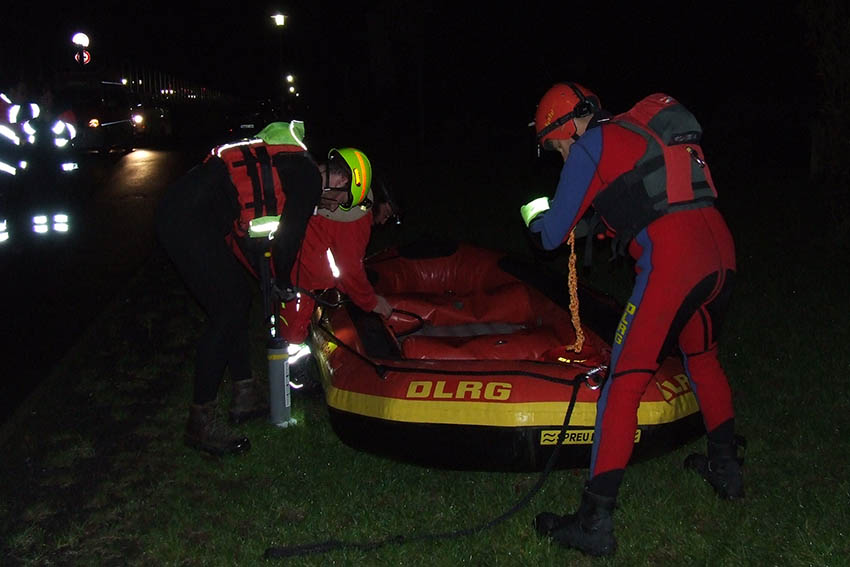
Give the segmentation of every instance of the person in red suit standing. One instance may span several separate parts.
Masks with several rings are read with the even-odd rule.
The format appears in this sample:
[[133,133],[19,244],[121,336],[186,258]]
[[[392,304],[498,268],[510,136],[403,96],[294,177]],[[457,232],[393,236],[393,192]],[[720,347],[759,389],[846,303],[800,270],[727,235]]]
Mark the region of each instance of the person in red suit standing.
[[632,453],[640,398],[662,361],[674,348],[679,350],[703,416],[708,438],[708,455],[691,455],[685,465],[698,471],[724,499],[743,497],[741,462],[738,457],[731,389],[718,359],[718,335],[731,295],[736,269],[734,242],[723,218],[714,205],[717,194],[699,144],[701,129],[694,116],[673,98],[662,93],[646,97],[626,113],[614,116],[604,111],[596,94],[577,83],[559,83],[549,89],[539,103],[535,118],[538,144],[559,153],[565,161],[553,199],[535,200],[521,210],[534,240],[548,251],[561,245],[591,207],[620,251],[635,259],[636,281],[614,337],[609,371],[598,404],[589,476],[577,513],[562,516],[547,512],[537,515],[535,529],[566,547],[575,548],[592,555],[609,555],[615,552],[613,512],[625,469]]

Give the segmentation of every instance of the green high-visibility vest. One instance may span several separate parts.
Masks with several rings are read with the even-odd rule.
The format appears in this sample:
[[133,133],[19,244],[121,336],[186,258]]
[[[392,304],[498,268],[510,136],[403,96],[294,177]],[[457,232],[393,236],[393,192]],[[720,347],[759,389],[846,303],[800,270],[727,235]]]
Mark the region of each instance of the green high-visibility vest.
[[280,223],[280,215],[275,216],[264,216],[253,219],[249,221],[248,234],[250,238],[267,238],[272,239],[274,234],[278,228]]

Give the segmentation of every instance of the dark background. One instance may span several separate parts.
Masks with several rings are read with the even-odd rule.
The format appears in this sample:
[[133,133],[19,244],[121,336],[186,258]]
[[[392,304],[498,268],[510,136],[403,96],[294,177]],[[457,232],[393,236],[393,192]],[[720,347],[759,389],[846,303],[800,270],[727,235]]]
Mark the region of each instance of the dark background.
[[[664,90],[693,110],[705,129],[703,145],[723,198],[724,213],[735,212],[740,223],[756,222],[781,207],[796,207],[804,196],[826,204],[816,223],[841,227],[835,241],[847,242],[849,209],[845,180],[850,177],[845,157],[850,150],[850,75],[846,64],[850,34],[847,3],[829,0],[768,3],[643,2],[638,9],[617,3],[525,2],[499,9],[494,3],[381,1],[343,4],[321,0],[277,5],[247,2],[197,4],[190,9],[157,0],[143,3],[88,2],[54,8],[27,2],[5,11],[0,52],[0,92],[23,80],[35,85],[75,66],[70,38],[78,30],[91,35],[92,70],[114,70],[129,65],[152,68],[228,94],[247,106],[279,95],[283,71],[295,73],[302,94],[295,112],[282,119],[300,118],[306,121],[308,144],[319,159],[328,147],[352,145],[365,149],[380,175],[389,178],[407,204],[425,201],[403,191],[427,192],[427,206],[453,205],[461,216],[489,223],[488,207],[514,207],[518,193],[538,191],[538,186],[553,188],[560,164],[558,158],[537,159],[531,121],[540,96],[556,81],[573,80],[593,90],[611,112],[623,112],[645,95]],[[183,123],[217,132],[225,108],[203,108]],[[487,187],[485,198],[471,190],[460,196],[468,179]],[[269,17],[278,10],[287,14],[287,26],[281,29]],[[770,192],[761,189],[761,180],[778,180]],[[10,355],[15,347],[11,338],[4,347]],[[549,177],[536,187],[542,169]],[[204,138],[204,150],[214,145]]]
[[[618,113],[649,92],[668,91],[692,109],[708,129],[716,127],[715,140],[746,132],[762,139],[764,144],[793,156],[807,141],[807,117],[817,100],[815,63],[807,38],[806,3],[641,3],[640,8],[623,7],[620,3],[525,2],[500,8],[493,3],[429,2],[391,2],[343,3],[318,1],[281,4],[239,2],[198,4],[187,10],[165,2],[131,3],[82,3],[54,12],[36,4],[16,7],[2,54],[2,78],[51,72],[71,60],[70,35],[83,29],[92,37],[93,63],[116,66],[127,61],[155,68],[249,99],[275,95],[281,65],[298,76],[309,134],[363,146],[382,145],[388,153],[460,148],[471,154],[494,145],[530,142],[528,125],[541,94],[556,80],[575,80],[594,90],[610,110]],[[288,15],[286,28],[275,28],[269,16],[278,9]]]

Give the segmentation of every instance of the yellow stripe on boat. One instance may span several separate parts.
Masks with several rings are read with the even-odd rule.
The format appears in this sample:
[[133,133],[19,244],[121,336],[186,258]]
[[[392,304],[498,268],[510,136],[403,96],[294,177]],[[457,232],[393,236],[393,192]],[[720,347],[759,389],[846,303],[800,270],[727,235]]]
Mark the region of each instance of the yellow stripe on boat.
[[[568,401],[546,402],[498,403],[490,401],[436,401],[410,400],[360,393],[327,385],[326,398],[328,405],[335,409],[369,417],[400,422],[512,427],[537,427],[562,425]],[[698,411],[697,399],[691,394],[675,398],[672,402],[642,402],[638,412],[638,425],[654,425],[672,422]],[[571,426],[594,427],[596,416],[596,402],[577,402],[570,422]]]

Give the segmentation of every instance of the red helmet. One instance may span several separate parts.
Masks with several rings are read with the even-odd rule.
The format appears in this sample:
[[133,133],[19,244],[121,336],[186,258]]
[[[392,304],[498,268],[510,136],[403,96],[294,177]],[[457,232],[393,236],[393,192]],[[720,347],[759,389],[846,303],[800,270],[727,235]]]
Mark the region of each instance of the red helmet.
[[567,82],[555,84],[544,94],[537,107],[534,124],[536,129],[538,143],[545,147],[547,141],[554,139],[563,139],[574,138],[576,134],[576,127],[573,119],[590,115],[601,109],[599,98],[590,90],[576,83]]

